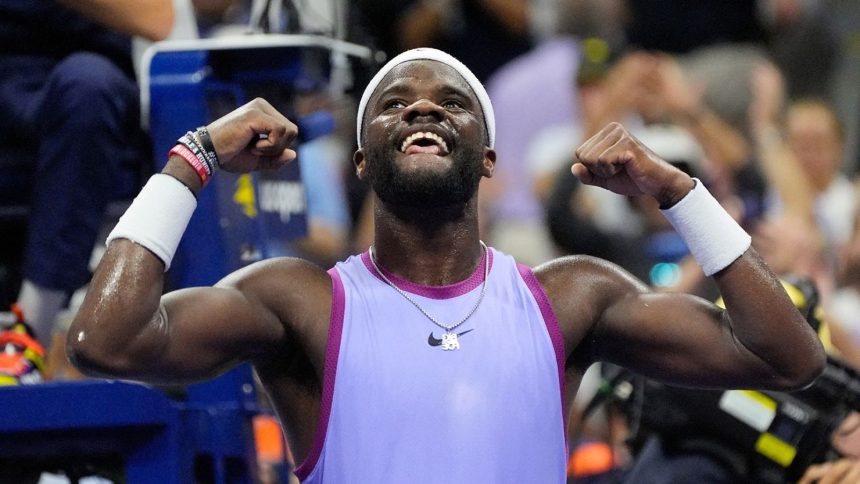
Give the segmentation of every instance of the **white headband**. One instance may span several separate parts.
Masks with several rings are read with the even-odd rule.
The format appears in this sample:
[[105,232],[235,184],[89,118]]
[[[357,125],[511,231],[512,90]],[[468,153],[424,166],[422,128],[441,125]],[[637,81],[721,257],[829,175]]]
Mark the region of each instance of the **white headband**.
[[431,60],[443,63],[451,67],[460,74],[474,92],[480,104],[486,125],[489,147],[494,147],[495,133],[495,122],[493,108],[489,97],[484,87],[474,74],[463,64],[451,55],[439,50],[431,48],[416,48],[402,53],[394,57],[375,74],[364,91],[358,107],[357,120],[357,137],[359,149],[363,144],[362,127],[366,108],[370,98],[384,77],[397,65],[414,60]]

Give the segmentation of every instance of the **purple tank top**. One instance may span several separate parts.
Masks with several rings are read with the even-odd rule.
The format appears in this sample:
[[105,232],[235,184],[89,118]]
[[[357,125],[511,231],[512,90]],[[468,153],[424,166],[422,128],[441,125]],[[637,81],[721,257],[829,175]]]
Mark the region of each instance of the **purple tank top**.
[[[320,419],[311,452],[295,473],[303,483],[564,483],[567,455],[564,411],[563,339],[548,300],[531,269],[490,248],[487,255],[490,268],[485,297],[472,317],[454,331],[459,334],[460,350],[446,351],[438,344],[444,332],[379,277],[371,265],[368,253],[352,257],[329,271],[333,284],[332,314],[326,353]],[[484,271],[483,260],[471,277],[459,283],[441,288],[417,285],[386,272],[386,276],[415,299],[426,311],[447,325],[458,321],[472,308],[480,294]]]

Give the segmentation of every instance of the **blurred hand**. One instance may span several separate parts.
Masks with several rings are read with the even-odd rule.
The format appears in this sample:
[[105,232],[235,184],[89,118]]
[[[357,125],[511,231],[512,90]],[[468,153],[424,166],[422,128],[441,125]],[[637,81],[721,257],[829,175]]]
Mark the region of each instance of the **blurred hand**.
[[846,417],[833,434],[832,443],[835,450],[842,456],[856,459],[860,457],[860,413],[853,411],[846,416]]
[[855,484],[860,482],[860,461],[849,459],[841,459],[836,461],[810,466],[804,475],[798,482],[798,484]]
[[298,134],[297,127],[262,98],[257,98],[211,123],[207,127],[222,169],[229,172],[243,173],[257,170],[279,168],[296,158],[295,150],[288,148]]
[[821,256],[823,248],[823,238],[815,226],[795,217],[781,216],[771,219],[763,220],[757,225],[753,235],[753,245],[775,273],[791,273],[808,276],[816,272],[821,260]]
[[688,80],[677,61],[668,55],[660,55],[659,60],[659,74],[658,97],[665,110],[672,115],[681,116],[689,116],[694,115],[700,110],[705,89],[705,85],[694,85]]
[[652,104],[659,85],[658,57],[652,54],[644,52],[633,52],[621,58],[608,74],[606,80],[607,101],[616,121],[620,121],[630,114],[641,112],[645,106]]
[[751,127],[754,133],[758,132],[766,128],[778,125],[781,117],[785,101],[785,85],[782,74],[776,66],[770,63],[761,63],[753,68],[750,75],[751,101],[748,110],[748,116]]

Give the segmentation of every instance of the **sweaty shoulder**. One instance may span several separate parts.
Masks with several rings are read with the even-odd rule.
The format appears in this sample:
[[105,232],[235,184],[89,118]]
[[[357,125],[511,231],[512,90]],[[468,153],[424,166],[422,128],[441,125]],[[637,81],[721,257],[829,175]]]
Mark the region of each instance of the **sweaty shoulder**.
[[240,269],[219,281],[218,286],[234,288],[242,292],[246,298],[265,307],[277,316],[286,327],[287,331],[300,339],[314,353],[325,346],[332,298],[332,281],[327,272],[315,264],[302,259],[286,257],[265,260]]
[[586,359],[590,353],[589,344],[603,312],[614,302],[627,296],[649,291],[647,286],[623,269],[613,263],[594,257],[582,255],[576,255],[559,258],[541,265],[534,269],[535,275],[540,282],[549,299],[557,318],[565,340],[568,357],[574,352]]

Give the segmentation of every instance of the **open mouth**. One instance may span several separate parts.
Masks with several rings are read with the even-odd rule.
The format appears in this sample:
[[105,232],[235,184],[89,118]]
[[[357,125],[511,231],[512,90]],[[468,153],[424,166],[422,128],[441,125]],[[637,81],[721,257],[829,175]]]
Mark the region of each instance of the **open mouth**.
[[423,153],[441,156],[446,156],[450,152],[447,142],[438,134],[427,131],[420,131],[411,134],[404,139],[400,147],[400,151],[405,154]]

